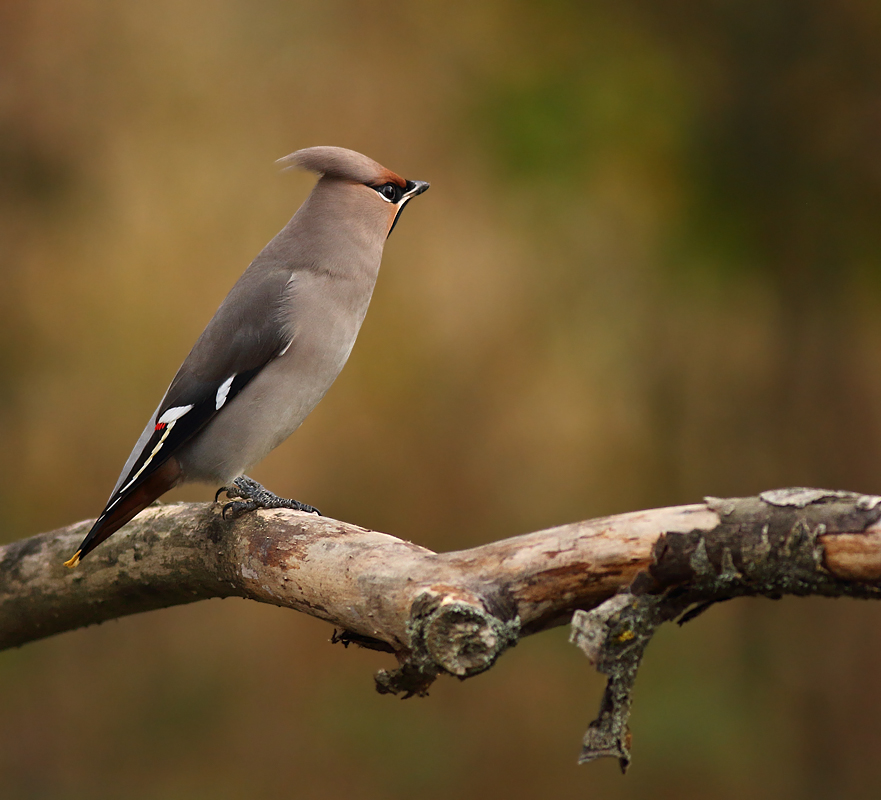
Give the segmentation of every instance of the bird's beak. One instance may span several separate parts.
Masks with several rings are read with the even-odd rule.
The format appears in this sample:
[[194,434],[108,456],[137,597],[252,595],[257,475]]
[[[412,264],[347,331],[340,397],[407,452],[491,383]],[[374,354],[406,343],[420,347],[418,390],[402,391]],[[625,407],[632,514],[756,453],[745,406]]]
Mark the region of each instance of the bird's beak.
[[423,193],[429,188],[430,184],[424,181],[406,181],[406,189],[397,205],[397,212],[387,235],[390,236],[396,225],[404,208],[410,199]]
[[416,196],[425,192],[429,188],[430,184],[424,181],[406,181],[406,190],[402,197],[402,200],[408,200]]

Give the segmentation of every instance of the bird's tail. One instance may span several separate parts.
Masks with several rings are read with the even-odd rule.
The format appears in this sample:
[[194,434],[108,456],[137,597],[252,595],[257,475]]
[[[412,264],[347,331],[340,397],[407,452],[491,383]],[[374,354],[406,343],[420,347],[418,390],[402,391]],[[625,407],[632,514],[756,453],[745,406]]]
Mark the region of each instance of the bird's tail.
[[176,458],[171,457],[141,481],[134,485],[119,497],[112,497],[108,505],[96,521],[84,539],[76,553],[64,564],[69,568],[76,567],[80,560],[155,500],[178,483],[181,476],[181,468]]

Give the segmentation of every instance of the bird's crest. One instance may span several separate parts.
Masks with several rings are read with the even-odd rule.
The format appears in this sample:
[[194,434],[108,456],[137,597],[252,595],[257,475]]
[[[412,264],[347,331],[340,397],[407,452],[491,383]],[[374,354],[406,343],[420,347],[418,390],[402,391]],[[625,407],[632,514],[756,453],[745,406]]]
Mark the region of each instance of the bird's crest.
[[387,182],[393,182],[403,187],[407,183],[404,179],[368,157],[350,149],[328,146],[316,146],[297,151],[275,162],[285,169],[297,168],[307,170],[325,176],[372,185],[380,185]]

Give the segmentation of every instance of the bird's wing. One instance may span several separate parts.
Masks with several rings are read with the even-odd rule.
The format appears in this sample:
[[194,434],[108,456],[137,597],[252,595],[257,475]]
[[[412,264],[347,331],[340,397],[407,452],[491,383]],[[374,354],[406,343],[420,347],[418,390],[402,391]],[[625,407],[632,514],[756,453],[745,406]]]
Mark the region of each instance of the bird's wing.
[[267,365],[291,344],[292,331],[282,318],[283,303],[292,290],[293,278],[290,269],[278,269],[268,273],[247,272],[233,288],[203,332],[175,376],[153,419],[154,429],[148,440],[133,452],[108,503],[108,509],[116,497],[131,489],[197,433]]
[[83,542],[79,555],[83,556],[132,518],[139,511],[174,485],[180,475],[179,468],[170,469],[169,459],[243,389],[255,375],[290,346],[294,332],[283,318],[283,305],[296,286],[291,269],[247,271],[233,288],[195,344],[174,378],[150,423],[129,458],[104,510]]

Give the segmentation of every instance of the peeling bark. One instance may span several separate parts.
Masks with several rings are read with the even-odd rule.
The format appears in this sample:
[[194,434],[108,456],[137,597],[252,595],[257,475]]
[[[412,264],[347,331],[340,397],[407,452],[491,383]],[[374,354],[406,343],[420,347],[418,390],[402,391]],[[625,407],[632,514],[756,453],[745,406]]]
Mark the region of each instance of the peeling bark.
[[631,693],[643,652],[658,625],[671,619],[686,621],[717,602],[742,595],[818,595],[881,598],[881,498],[837,491],[789,489],[738,499],[706,498],[705,503],[637,512],[561,526],[461,551],[438,554],[407,541],[328,518],[281,510],[255,512],[235,521],[223,521],[216,504],[157,505],[146,510],[70,572],[62,566],[92,523],[86,522],[0,547],[0,648],[13,647],[60,632],[135,613],[215,597],[237,596],[292,608],[330,622],[339,629],[333,640],[394,652],[400,667],[375,676],[379,692],[423,694],[440,673],[465,678],[486,670],[521,637],[573,620],[573,640],[609,680],[599,715],[585,737],[581,761],[613,755],[625,769],[630,760],[628,720]]

